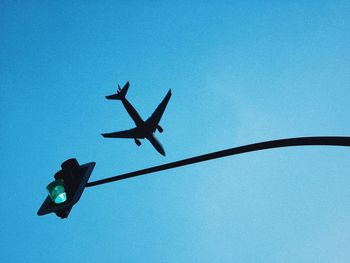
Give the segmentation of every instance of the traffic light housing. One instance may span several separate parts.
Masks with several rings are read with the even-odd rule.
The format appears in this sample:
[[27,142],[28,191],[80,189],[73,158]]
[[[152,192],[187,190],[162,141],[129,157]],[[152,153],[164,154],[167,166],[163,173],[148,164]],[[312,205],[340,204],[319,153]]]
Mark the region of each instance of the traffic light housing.
[[67,218],[72,208],[79,200],[89,179],[95,165],[95,162],[88,163],[80,166],[75,158],[67,160],[60,165],[62,169],[55,174],[55,181],[51,182],[47,187],[49,194],[42,205],[39,209],[37,213],[39,216],[47,214],[54,212],[58,216],[62,218]]

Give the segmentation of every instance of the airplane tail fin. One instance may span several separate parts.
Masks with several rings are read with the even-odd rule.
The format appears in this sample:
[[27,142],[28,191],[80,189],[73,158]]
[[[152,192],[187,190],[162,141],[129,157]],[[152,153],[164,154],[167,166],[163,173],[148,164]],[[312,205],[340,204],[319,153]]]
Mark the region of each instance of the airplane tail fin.
[[129,82],[127,82],[122,89],[121,89],[119,85],[118,84],[118,88],[117,93],[112,95],[106,96],[107,99],[116,100],[120,100],[124,98],[125,98],[127,92],[129,87]]

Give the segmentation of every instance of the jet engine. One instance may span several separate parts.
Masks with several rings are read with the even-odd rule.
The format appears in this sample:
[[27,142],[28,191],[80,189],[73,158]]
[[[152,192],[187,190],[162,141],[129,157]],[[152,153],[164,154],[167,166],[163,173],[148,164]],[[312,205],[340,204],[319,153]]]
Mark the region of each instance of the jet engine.
[[163,128],[159,125],[158,124],[157,129],[161,134],[163,132]]
[[135,138],[134,139],[134,140],[137,146],[140,146],[141,145],[141,141]]

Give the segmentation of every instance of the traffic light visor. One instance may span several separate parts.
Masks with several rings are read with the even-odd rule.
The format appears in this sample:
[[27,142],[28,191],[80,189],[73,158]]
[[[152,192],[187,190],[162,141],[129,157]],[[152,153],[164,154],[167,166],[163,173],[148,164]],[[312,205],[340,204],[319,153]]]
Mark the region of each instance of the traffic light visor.
[[48,192],[51,199],[55,204],[59,204],[65,202],[67,199],[67,197],[64,186],[64,182],[61,178],[50,183],[47,187]]

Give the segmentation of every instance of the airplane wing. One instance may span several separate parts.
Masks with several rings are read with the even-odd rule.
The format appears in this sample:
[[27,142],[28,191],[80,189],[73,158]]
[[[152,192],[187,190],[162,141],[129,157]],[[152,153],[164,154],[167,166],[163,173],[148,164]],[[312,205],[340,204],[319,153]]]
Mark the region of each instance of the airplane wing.
[[142,139],[144,138],[144,134],[142,133],[141,129],[140,129],[136,127],[136,128],[131,129],[117,132],[110,133],[106,133],[102,134],[101,135],[106,138],[137,138]]
[[158,106],[151,116],[151,117],[147,119],[146,124],[147,126],[151,128],[151,129],[153,133],[156,129],[161,118],[168,103],[171,96],[171,88],[163,100]]

